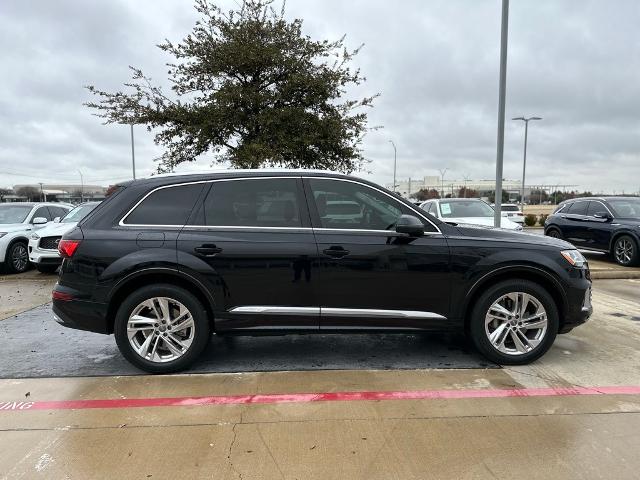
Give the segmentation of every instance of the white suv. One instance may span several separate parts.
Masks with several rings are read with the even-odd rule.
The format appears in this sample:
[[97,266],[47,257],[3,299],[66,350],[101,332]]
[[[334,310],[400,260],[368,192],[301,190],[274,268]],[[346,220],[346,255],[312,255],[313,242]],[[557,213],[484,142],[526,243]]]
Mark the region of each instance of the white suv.
[[29,259],[27,246],[29,237],[33,231],[41,228],[55,218],[64,216],[71,210],[71,206],[58,203],[39,203],[18,202],[14,203],[0,203],[0,267],[11,273],[18,273],[26,271],[29,266]]
[[35,232],[30,235],[28,244],[29,260],[34,264],[38,271],[45,273],[54,273],[62,262],[58,249],[58,244],[62,236],[67,232],[73,229],[77,224],[81,220],[93,210],[101,202],[88,202],[77,206],[74,208],[58,222],[54,222]]

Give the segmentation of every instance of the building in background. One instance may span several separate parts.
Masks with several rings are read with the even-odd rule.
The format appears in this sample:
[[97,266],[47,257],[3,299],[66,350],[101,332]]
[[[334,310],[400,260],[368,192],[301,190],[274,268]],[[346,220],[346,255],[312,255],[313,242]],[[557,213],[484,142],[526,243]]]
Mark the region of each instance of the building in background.
[[94,185],[66,184],[61,184],[38,183],[34,184],[22,184],[13,186],[13,190],[16,197],[25,198],[25,192],[30,192],[31,196],[34,194],[38,196],[37,200],[59,202],[63,202],[76,204],[82,201],[96,201],[103,200],[106,194],[107,188],[102,186]]
[[[453,197],[457,197],[460,189],[465,187],[469,190],[475,190],[482,197],[487,197],[489,193],[495,191],[495,179],[491,180],[449,180],[445,178],[444,183],[439,176],[426,176],[421,179],[411,179],[397,181],[396,187],[396,191],[403,196],[409,198],[420,190],[425,190],[436,189],[442,197],[449,195]],[[517,180],[503,180],[503,190],[507,192],[511,198],[515,199],[520,196],[521,188],[521,181]],[[525,189],[525,196],[530,195],[530,188]],[[387,188],[393,190],[393,185],[388,183]]]

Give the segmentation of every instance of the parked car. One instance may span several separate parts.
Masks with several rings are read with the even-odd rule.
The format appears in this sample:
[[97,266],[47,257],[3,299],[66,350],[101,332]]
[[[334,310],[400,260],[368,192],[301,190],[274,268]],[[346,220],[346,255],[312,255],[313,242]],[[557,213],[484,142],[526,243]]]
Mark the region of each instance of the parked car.
[[[506,204],[502,204],[501,207],[502,216],[507,218],[513,222],[523,225],[524,223],[524,215],[520,207],[516,204],[512,204],[508,203]],[[495,204],[491,204],[491,207],[495,209]]]
[[51,273],[55,272],[62,262],[58,249],[58,244],[63,234],[75,227],[77,223],[95,208],[100,202],[87,202],[75,207],[60,219],[55,220],[36,232],[32,233],[29,238],[28,249],[29,259],[35,266],[37,270],[43,273]]
[[29,257],[27,247],[29,237],[33,230],[38,230],[57,217],[63,217],[72,207],[68,205],[57,203],[40,203],[17,202],[13,203],[0,203],[0,266],[10,273],[18,273],[26,271],[29,267]]
[[[184,369],[197,359],[213,333],[254,335],[295,333],[404,332],[454,329],[467,332],[478,349],[493,362],[522,365],[538,358],[548,350],[558,333],[566,333],[592,315],[589,267],[581,254],[565,241],[504,230],[449,225],[430,215],[408,201],[368,181],[344,175],[303,171],[235,171],[197,175],[159,176],[125,183],[59,241],[59,249],[64,259],[53,295],[53,311],[58,322],[69,327],[113,335],[121,352],[131,363],[149,372],[168,372]],[[346,224],[341,214],[328,211],[327,198],[358,203],[363,214]],[[279,218],[259,214],[274,198],[286,203]]]
[[[487,226],[494,226],[494,209],[488,204],[482,200],[478,199],[469,199],[458,198],[454,199],[436,199],[425,201],[421,206],[421,208],[437,218],[448,223]],[[524,228],[503,215],[501,219],[501,228],[520,231]]]
[[625,266],[632,266],[640,263],[640,197],[591,197],[568,200],[560,203],[554,212],[545,220],[545,235],[566,240],[578,248],[609,253],[618,264]]

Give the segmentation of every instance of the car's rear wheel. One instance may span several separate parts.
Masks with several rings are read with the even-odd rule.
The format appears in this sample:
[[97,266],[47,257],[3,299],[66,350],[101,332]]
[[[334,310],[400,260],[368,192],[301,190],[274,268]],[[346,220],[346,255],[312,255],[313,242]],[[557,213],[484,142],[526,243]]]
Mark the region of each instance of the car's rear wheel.
[[470,332],[473,343],[482,354],[490,360],[498,364],[513,365],[527,364],[539,358],[551,347],[557,334],[559,323],[558,309],[553,299],[545,289],[534,282],[523,280],[515,280],[502,282],[488,289],[476,302],[470,320]]
[[150,373],[169,373],[185,369],[193,363],[205,348],[210,338],[210,329],[206,311],[198,299],[188,291],[176,286],[159,284],[140,288],[124,300],[115,317],[114,332],[117,344],[122,354],[134,365]]
[[561,239],[563,238],[562,234],[559,229],[553,228],[549,228],[545,233],[545,235],[549,236],[549,237]]
[[622,235],[616,239],[611,252],[614,260],[620,265],[625,266],[632,266],[637,264],[640,256],[637,244],[631,236],[627,235]]
[[17,241],[10,245],[6,252],[5,261],[5,268],[8,273],[22,273],[29,269],[29,259],[27,247],[27,244],[21,241]]

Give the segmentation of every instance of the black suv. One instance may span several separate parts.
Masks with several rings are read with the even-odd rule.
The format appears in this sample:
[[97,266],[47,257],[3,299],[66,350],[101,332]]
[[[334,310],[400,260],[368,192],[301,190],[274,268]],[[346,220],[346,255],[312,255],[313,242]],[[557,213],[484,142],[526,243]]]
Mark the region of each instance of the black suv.
[[579,252],[561,240],[496,229],[455,226],[442,223],[403,198],[368,181],[338,174],[255,170],[200,175],[160,176],[124,184],[60,241],[59,248],[65,259],[52,297],[56,320],[66,326],[114,335],[122,354],[132,363],[149,372],[170,372],[188,367],[205,348],[212,334],[257,334],[416,331],[466,329],[478,349],[491,360],[505,364],[526,364],[548,351],[557,333],[564,333],[589,319],[591,284],[587,263]]
[[566,240],[579,248],[610,253],[617,263],[624,266],[630,266],[637,265],[640,261],[640,197],[599,197],[597,198],[581,198],[569,200],[561,203],[554,212],[545,222],[545,235]]

